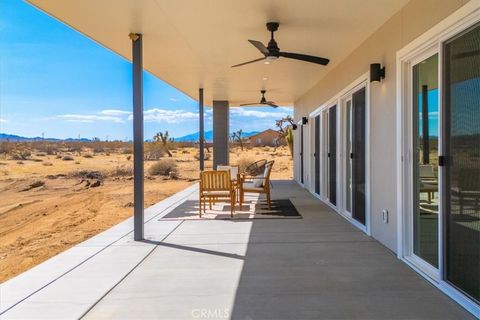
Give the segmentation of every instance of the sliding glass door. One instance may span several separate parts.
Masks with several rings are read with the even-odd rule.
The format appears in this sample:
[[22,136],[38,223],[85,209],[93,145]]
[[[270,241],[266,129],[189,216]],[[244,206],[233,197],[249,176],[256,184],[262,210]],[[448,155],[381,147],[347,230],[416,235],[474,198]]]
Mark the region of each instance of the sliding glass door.
[[[408,206],[405,218],[405,257],[432,278],[444,281],[478,303],[480,302],[480,23],[450,38],[446,37],[428,50],[421,49],[418,54],[404,60],[404,76],[408,75],[408,87],[403,87],[404,98],[410,97],[403,111],[404,125],[402,131],[404,137],[405,176],[404,199]],[[357,134],[353,128],[353,141]],[[356,200],[352,200],[353,207]]]
[[337,106],[329,107],[328,116],[328,151],[327,155],[328,161],[328,197],[330,202],[334,205],[336,205],[336,188],[337,184],[336,179],[337,174],[336,165],[336,151],[337,133],[336,135],[337,127],[337,111]]
[[443,161],[445,165],[444,203],[445,211],[445,274],[446,280],[476,300],[480,302],[480,24],[447,41],[444,45],[444,95],[443,99],[444,153]]

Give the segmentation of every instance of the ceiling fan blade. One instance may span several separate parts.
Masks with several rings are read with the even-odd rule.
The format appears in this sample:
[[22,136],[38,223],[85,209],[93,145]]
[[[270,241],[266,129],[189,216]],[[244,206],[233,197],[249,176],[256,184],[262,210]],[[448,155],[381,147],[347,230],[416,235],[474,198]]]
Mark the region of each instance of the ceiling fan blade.
[[254,40],[248,40],[251,44],[257,48],[263,55],[267,56],[269,53],[268,49],[265,46],[262,42]]
[[267,57],[264,57],[250,61],[242,63],[235,65],[232,66],[232,68],[235,67],[237,67],[249,64],[263,60],[267,59],[265,58]]
[[249,106],[258,105],[258,103],[247,103],[243,104],[240,104],[240,106]]
[[293,53],[285,52],[279,52],[279,56],[309,62],[318,64],[322,65],[326,65],[329,63],[329,59],[309,55]]
[[277,108],[279,106],[274,103],[275,102],[270,101],[266,103],[268,105],[274,108]]

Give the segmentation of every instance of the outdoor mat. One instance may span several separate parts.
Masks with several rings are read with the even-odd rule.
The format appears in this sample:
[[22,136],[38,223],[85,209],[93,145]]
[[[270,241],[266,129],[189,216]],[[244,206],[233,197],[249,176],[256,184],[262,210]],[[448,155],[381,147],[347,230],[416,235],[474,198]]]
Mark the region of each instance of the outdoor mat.
[[212,206],[212,210],[210,210],[207,202],[205,214],[202,211],[202,218],[199,217],[199,202],[196,200],[188,200],[183,203],[158,220],[221,220],[260,219],[301,219],[302,217],[289,199],[280,199],[272,200],[271,207],[269,211],[266,201],[261,201],[257,198],[251,199],[246,198],[241,209],[238,202],[236,205],[235,211],[232,219],[230,215],[230,203],[218,203]]

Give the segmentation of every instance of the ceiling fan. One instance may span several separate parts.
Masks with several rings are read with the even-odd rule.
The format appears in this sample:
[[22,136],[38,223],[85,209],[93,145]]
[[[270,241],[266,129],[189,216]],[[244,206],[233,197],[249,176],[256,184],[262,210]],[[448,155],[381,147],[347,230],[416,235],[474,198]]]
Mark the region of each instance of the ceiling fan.
[[241,104],[239,105],[241,106],[258,105],[268,105],[274,108],[275,108],[279,107],[272,101],[267,101],[265,97],[266,90],[261,90],[261,98],[260,102],[251,103]]
[[280,51],[280,50],[274,38],[274,32],[278,30],[279,24],[278,22],[269,22],[266,24],[268,31],[272,32],[271,33],[271,38],[269,42],[267,48],[263,43],[259,41],[253,40],[248,40],[251,44],[257,48],[264,56],[264,57],[232,66],[233,67],[237,67],[252,63],[259,61],[265,60],[269,62],[278,59],[279,57],[283,57],[293,59],[314,63],[322,65],[326,65],[329,63],[329,59],[309,55],[294,53]]

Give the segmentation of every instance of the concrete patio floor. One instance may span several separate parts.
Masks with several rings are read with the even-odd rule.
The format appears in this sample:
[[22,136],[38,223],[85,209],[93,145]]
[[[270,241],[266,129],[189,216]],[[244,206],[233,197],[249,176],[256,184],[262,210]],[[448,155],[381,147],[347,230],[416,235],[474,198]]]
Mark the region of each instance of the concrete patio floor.
[[0,319],[72,319],[76,318],[95,319],[327,319],[474,319],[470,314],[399,260],[393,253],[357,229],[327,206],[292,181],[275,181],[273,185],[273,198],[280,199],[290,198],[304,219],[269,219],[247,220],[167,221],[159,219],[184,201],[197,198],[197,186],[193,186],[146,210],[146,241],[140,242],[133,241],[131,218],[1,285],[0,292]]

